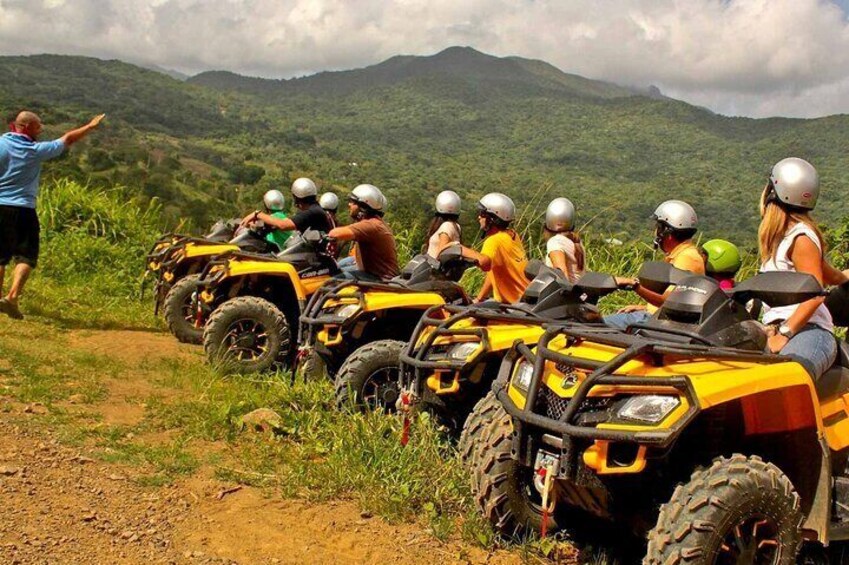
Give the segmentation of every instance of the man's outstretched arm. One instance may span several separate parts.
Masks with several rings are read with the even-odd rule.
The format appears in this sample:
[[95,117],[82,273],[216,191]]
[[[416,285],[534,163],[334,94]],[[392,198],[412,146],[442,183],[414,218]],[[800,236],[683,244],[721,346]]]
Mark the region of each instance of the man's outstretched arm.
[[67,147],[75,143],[86,136],[91,131],[97,128],[101,121],[105,118],[106,114],[101,114],[96,116],[86,125],[68,132],[61,137],[63,144]]

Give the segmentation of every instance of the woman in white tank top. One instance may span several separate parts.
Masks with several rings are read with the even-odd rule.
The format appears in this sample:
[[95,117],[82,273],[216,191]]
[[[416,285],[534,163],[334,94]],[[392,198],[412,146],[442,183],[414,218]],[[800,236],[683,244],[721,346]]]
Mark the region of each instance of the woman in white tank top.
[[440,251],[450,244],[461,242],[461,229],[458,222],[461,206],[461,201],[459,195],[452,191],[443,191],[437,196],[435,204],[435,213],[427,234],[426,253],[431,257],[436,259]]
[[584,272],[585,253],[580,237],[574,229],[575,208],[571,201],[565,198],[556,198],[547,206],[544,225],[544,237],[546,241],[545,266],[558,269],[574,284]]
[[[824,255],[824,245],[821,233],[809,213],[815,206],[819,190],[818,176],[814,167],[802,159],[788,158],[775,165],[761,198],[761,222],[758,233],[762,272],[775,271],[809,273],[823,285],[844,283],[848,278],[828,263]],[[769,351],[791,357],[804,366],[814,379],[818,379],[834,362],[837,354],[837,344],[832,332],[833,326],[831,315],[825,306],[823,298],[817,298],[795,305],[771,308],[764,314],[763,322],[772,328],[768,343]]]

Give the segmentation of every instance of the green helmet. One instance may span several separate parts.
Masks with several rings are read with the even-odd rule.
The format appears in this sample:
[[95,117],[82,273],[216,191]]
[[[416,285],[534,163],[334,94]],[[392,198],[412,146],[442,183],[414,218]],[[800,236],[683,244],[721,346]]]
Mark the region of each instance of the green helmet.
[[710,274],[733,274],[737,272],[741,266],[742,262],[741,256],[737,247],[732,243],[725,240],[715,239],[705,243],[702,248],[707,257],[706,262],[706,271]]

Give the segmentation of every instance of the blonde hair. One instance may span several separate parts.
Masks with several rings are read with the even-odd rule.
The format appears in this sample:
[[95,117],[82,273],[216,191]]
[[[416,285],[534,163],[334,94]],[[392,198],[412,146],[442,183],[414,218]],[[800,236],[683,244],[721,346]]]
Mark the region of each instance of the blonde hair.
[[774,259],[778,248],[788,229],[796,223],[804,223],[814,231],[818,239],[823,256],[826,250],[824,238],[817,224],[807,211],[797,211],[785,209],[776,202],[767,202],[767,196],[769,192],[769,185],[764,190],[761,197],[760,208],[762,219],[758,231],[759,248],[760,258],[762,262]]

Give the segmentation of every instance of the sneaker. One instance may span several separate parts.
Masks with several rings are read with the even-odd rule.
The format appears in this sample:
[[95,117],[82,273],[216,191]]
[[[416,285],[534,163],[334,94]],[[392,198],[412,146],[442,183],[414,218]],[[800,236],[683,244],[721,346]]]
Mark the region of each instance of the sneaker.
[[13,319],[20,320],[24,318],[17,305],[11,302],[7,298],[2,298],[0,301],[0,311]]

